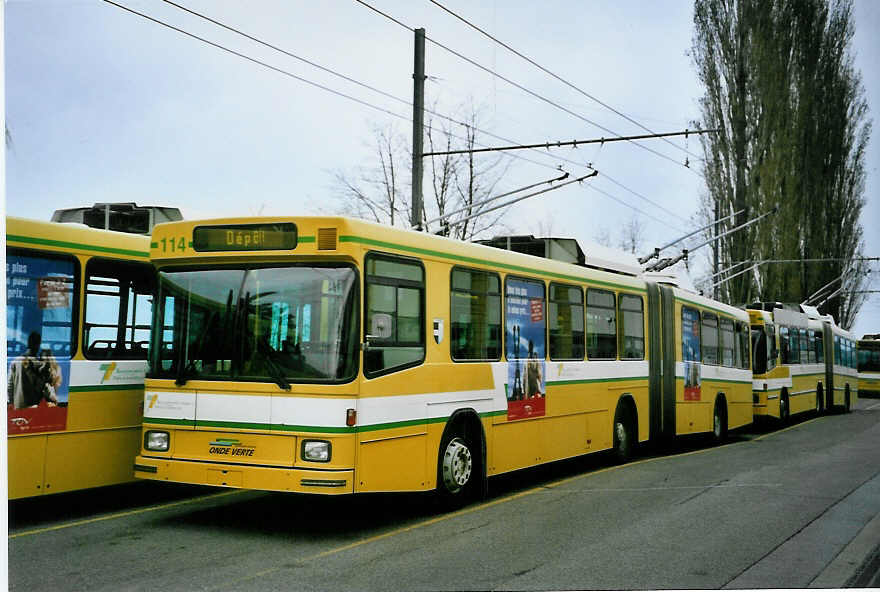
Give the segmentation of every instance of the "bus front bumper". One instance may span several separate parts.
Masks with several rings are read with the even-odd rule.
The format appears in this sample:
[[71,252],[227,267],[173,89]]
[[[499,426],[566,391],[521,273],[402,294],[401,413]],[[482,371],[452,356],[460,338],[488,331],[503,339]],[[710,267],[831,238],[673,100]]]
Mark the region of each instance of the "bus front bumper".
[[143,479],[247,489],[251,489],[331,495],[350,494],[354,492],[354,470],[317,470],[214,463],[165,459],[137,456],[134,465],[134,477]]

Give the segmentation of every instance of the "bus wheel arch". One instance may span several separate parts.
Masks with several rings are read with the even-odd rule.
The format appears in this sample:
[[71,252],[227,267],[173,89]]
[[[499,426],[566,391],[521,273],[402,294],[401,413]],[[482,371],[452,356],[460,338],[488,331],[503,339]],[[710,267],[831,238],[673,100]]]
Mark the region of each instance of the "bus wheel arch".
[[616,462],[624,463],[632,458],[638,441],[638,414],[634,399],[630,393],[625,393],[619,398],[616,408],[612,428],[613,453]]
[[713,408],[712,435],[712,439],[716,444],[722,442],[727,438],[728,426],[728,415],[726,395],[720,391],[716,396]]
[[442,435],[438,452],[436,490],[443,505],[449,507],[459,506],[474,498],[483,496],[487,493],[486,442],[482,424],[476,411],[472,409],[459,409],[452,414],[447,422]]

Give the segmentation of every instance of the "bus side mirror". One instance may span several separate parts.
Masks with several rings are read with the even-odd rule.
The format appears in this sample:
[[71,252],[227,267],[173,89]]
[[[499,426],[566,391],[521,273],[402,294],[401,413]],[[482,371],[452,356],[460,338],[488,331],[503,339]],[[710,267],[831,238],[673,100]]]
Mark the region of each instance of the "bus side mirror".
[[392,318],[390,314],[384,313],[374,313],[371,319],[370,334],[365,336],[367,341],[372,340],[385,340],[390,338],[392,333]]

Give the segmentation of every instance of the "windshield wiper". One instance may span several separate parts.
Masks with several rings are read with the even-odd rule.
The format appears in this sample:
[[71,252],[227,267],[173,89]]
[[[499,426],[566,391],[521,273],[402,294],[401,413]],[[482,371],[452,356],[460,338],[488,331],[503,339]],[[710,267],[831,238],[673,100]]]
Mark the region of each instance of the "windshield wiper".
[[263,356],[266,368],[268,369],[270,376],[280,388],[287,391],[291,390],[291,384],[288,382],[282,369],[272,358],[275,352],[269,344],[265,336],[262,336],[257,342],[258,350],[259,354]]
[[186,365],[182,364],[176,378],[175,383],[176,386],[181,386],[185,385],[187,381],[198,376],[199,372],[196,368],[194,360],[190,360]]

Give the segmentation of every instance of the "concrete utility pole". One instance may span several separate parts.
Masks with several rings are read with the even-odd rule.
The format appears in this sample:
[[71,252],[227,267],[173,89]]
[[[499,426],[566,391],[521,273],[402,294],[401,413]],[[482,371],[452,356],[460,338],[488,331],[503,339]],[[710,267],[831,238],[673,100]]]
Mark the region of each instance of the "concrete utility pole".
[[422,228],[423,197],[422,192],[422,175],[424,103],[425,61],[425,28],[415,29],[414,62],[413,129],[412,172],[411,226],[418,229]]

